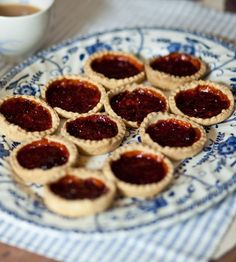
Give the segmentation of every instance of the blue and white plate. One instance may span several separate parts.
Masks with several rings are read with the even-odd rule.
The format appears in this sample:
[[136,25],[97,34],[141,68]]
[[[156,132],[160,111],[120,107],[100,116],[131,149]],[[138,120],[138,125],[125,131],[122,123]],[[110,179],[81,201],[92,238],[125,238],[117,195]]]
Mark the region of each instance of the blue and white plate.
[[[176,167],[174,184],[161,195],[151,200],[143,200],[132,198],[118,198],[111,209],[95,216],[77,219],[69,219],[50,212],[44,205],[40,198],[41,190],[39,186],[34,185],[29,189],[19,186],[11,177],[12,172],[8,162],[9,153],[17,144],[3,136],[0,136],[0,208],[1,218],[25,226],[40,230],[44,228],[52,233],[61,232],[89,234],[98,235],[115,232],[115,233],[133,230],[137,232],[171,225],[207,209],[222,200],[236,188],[236,111],[230,118],[222,123],[206,128],[208,141],[202,152],[195,157],[186,159]],[[211,80],[227,84],[236,92],[236,52],[233,47],[218,40],[197,33],[185,32],[180,30],[156,28],[133,28],[131,29],[120,29],[86,36],[71,40],[55,46],[30,58],[10,71],[0,82],[0,96],[3,97],[10,94],[24,94],[36,96],[40,96],[40,87],[50,79],[63,74],[77,74],[83,73],[83,66],[86,59],[96,51],[105,50],[120,50],[133,53],[144,59],[157,55],[163,55],[176,51],[185,52],[200,57],[207,62],[210,68],[210,72],[207,78]],[[82,159],[83,164],[91,168],[100,168],[107,155],[95,157]],[[139,134],[132,130],[128,130],[125,143],[130,143],[140,140]],[[25,191],[30,191],[35,197],[28,197]]]

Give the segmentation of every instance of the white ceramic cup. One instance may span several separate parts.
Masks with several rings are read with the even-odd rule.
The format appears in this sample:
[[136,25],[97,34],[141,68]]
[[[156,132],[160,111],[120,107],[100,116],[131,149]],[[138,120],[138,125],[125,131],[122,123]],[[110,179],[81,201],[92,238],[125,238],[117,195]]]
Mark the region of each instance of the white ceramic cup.
[[31,54],[37,50],[41,47],[45,39],[45,37],[49,28],[51,17],[51,11],[54,1],[55,0],[0,0],[0,4],[25,4],[34,6],[40,9],[40,11],[36,13],[30,15],[9,17],[5,16],[0,16],[0,54],[9,60],[15,61],[27,55]]

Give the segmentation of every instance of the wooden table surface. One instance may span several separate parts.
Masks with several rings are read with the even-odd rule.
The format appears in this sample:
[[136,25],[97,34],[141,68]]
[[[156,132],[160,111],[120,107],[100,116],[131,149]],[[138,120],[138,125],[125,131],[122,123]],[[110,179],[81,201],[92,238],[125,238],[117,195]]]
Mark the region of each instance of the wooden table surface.
[[[23,261],[28,262],[28,261],[39,262],[50,262],[54,261],[54,260],[43,257],[15,247],[12,247],[8,245],[0,243],[0,261],[7,262]],[[224,5],[224,9],[228,11],[236,11],[236,0],[219,0],[215,1],[203,0],[207,5],[218,5],[217,8],[219,8],[219,1],[220,1],[225,4]],[[218,259],[217,260],[213,260],[211,261],[224,262],[235,262],[236,260],[236,247],[234,247],[234,248]]]

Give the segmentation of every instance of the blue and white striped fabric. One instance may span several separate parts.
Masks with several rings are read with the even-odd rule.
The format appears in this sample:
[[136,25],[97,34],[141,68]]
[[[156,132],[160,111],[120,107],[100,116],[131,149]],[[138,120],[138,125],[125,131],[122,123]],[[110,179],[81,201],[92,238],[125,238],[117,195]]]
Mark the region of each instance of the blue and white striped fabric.
[[[0,241],[43,255],[62,261],[76,261],[80,262],[87,261],[143,261],[206,261],[212,257],[222,238],[236,214],[236,193],[206,212],[180,224],[158,231],[137,236],[130,233],[126,236],[119,236],[103,239],[90,239],[63,233],[48,234],[47,231],[35,231],[26,227],[22,228],[2,219],[0,213]],[[76,0],[57,0],[55,9],[54,30],[52,30],[48,40],[46,46],[56,43],[66,38],[73,36],[115,27],[153,25],[184,28],[208,33],[221,35],[236,40],[236,16],[231,14],[225,14],[208,9],[195,2],[175,0],[164,1],[152,0],[121,0],[117,1],[93,0],[80,1]],[[0,75],[11,67],[10,65],[3,68]]]
[[127,262],[148,261],[166,261],[185,262],[206,261],[211,258],[221,239],[236,213],[236,193],[235,193],[208,211],[182,223],[165,229],[150,233],[139,235],[133,235],[130,233],[126,236],[114,237],[103,239],[93,239],[93,237],[84,239],[81,235],[77,237],[60,233],[53,235],[47,235],[46,231],[41,233],[30,230],[26,228],[20,228],[0,219],[0,240],[9,244],[20,247],[39,254],[53,258],[60,261],[93,262],[101,261],[107,262],[111,261],[118,262],[129,261]]
[[70,0],[65,1],[61,0],[57,0],[55,13],[60,15],[55,15],[55,28],[51,33],[48,41],[47,46],[78,34],[84,34],[121,27],[148,26],[159,26],[180,28],[224,36],[232,39],[236,39],[236,32],[235,28],[236,22],[236,18],[235,14],[225,13],[224,14],[213,9],[206,8],[200,1],[196,2],[181,0],[108,0],[86,0],[82,1]]

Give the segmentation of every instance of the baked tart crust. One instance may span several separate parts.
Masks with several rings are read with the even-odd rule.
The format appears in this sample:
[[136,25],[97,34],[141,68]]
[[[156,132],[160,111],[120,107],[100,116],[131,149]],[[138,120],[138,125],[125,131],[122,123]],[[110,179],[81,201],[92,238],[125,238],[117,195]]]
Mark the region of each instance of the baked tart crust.
[[[59,117],[58,116],[56,112],[47,104],[42,100],[38,98],[32,97],[34,96],[18,95],[14,95],[16,96],[9,96],[4,98],[0,100],[0,108],[2,107],[3,103],[7,102],[12,101],[15,99],[20,101],[29,101],[29,105],[31,102],[40,106],[44,109],[44,113],[48,112],[47,113],[47,115],[50,115],[50,127],[47,129],[40,131],[28,131],[25,129],[16,124],[9,122],[6,118],[1,112],[0,115],[0,131],[9,138],[15,141],[21,142],[27,140],[27,139],[38,138],[44,137],[44,136],[52,134],[56,131],[60,123]],[[36,116],[31,117],[31,121],[33,118],[38,119],[38,115]],[[28,113],[24,115],[28,117]]]
[[[107,115],[106,113],[97,113],[95,114],[86,114],[80,117],[74,118],[69,120],[65,122],[61,130],[61,134],[69,140],[78,146],[80,152],[87,155],[98,155],[106,153],[112,151],[119,146],[123,139],[125,135],[126,129],[124,123],[119,118]],[[105,122],[107,118],[110,123],[110,120],[113,127],[115,124],[115,129],[117,130],[116,134],[113,136],[109,135],[107,138],[97,139],[96,140],[87,138],[80,138],[70,134],[68,130],[68,125],[69,125],[75,121],[82,119],[83,120],[87,118],[91,118],[92,117],[104,119]],[[96,133],[100,133],[101,132],[97,129],[92,128],[94,129]],[[85,127],[86,129],[86,124]],[[79,129],[78,127],[77,130]]]
[[[140,121],[130,121],[119,115],[115,112],[111,105],[111,99],[117,95],[127,92],[135,94],[135,92],[139,92],[139,90],[142,90],[142,92],[148,92],[148,94],[151,94],[157,97],[164,102],[162,104],[163,108],[162,111],[168,111],[169,109],[169,105],[168,100],[162,91],[159,90],[150,86],[139,85],[133,84],[134,85],[129,85],[121,88],[117,88],[109,92],[108,91],[107,98],[104,104],[105,109],[108,114],[119,118],[129,127],[138,128],[143,119]],[[144,101],[140,99],[138,99],[140,103],[138,106],[139,106],[139,110],[135,110],[138,111],[134,113],[139,114],[140,110],[140,109],[144,103]],[[150,101],[147,101],[147,107],[149,103],[150,105]],[[131,110],[127,110],[127,112],[129,111]],[[157,102],[156,105],[154,106],[157,106]]]
[[51,190],[50,185],[58,181],[58,180],[48,184],[44,187],[44,201],[47,207],[52,211],[61,215],[69,217],[78,217],[96,214],[105,210],[112,204],[113,199],[115,195],[116,188],[113,182],[107,179],[102,175],[101,171],[90,170],[83,168],[70,168],[64,172],[64,179],[68,175],[81,180],[91,179],[95,180],[95,183],[103,184],[106,188],[105,192],[104,192],[99,196],[95,198],[72,199],[65,198],[57,194]]
[[[84,69],[85,73],[88,77],[101,84],[107,89],[111,89],[133,83],[138,83],[142,82],[145,78],[144,66],[142,62],[137,58],[135,56],[128,53],[123,52],[119,51],[101,51],[103,52],[98,52],[90,56],[86,62],[84,66]],[[133,75],[128,77],[124,77],[117,79],[113,77],[108,77],[103,74],[96,71],[92,68],[92,65],[96,60],[104,58],[102,57],[113,57],[124,58],[125,61],[127,61],[135,67],[138,71],[137,73]]]
[[[76,99],[74,104],[77,104],[77,107],[73,111],[64,109],[59,106],[52,106],[57,113],[62,117],[67,118],[71,118],[82,115],[88,113],[95,113],[99,111],[103,108],[104,101],[106,94],[105,88],[98,83],[92,80],[82,76],[72,75],[68,75],[64,76],[61,76],[51,80],[41,89],[41,95],[44,100],[50,105],[49,98],[49,94],[50,89],[55,88],[54,84],[57,82],[61,83],[61,88],[64,88],[66,80],[70,83],[66,83],[69,89],[72,84],[68,81],[71,81],[78,85],[78,89],[82,87],[78,84],[82,84],[83,88],[93,90],[93,92],[86,95],[91,99],[90,103],[86,98],[83,102],[82,100],[77,103]],[[71,105],[73,97],[80,99],[81,95],[75,93],[75,95],[72,94],[65,99],[69,100],[69,104]],[[78,108],[78,104],[80,104],[84,103],[86,108]],[[100,95],[95,102],[94,101],[96,95]],[[74,112],[77,110],[81,110],[86,112]],[[87,106],[93,102],[94,106]],[[64,100],[64,105],[68,102]],[[55,104],[53,97],[51,99]],[[86,109],[87,107],[87,111],[85,111]],[[61,94],[56,91],[57,93]],[[73,92],[75,91],[70,91]]]
[[[201,81],[196,81],[189,84],[187,84],[173,92],[171,94],[169,98],[169,103],[171,111],[176,114],[184,116],[195,122],[205,126],[216,124],[221,122],[228,118],[232,113],[234,109],[234,99],[233,95],[231,91],[227,86],[213,82],[200,80]],[[220,110],[217,114],[210,117],[203,117],[205,118],[191,116],[187,114],[180,110],[177,104],[176,99],[181,92],[189,91],[193,90],[193,92],[198,88],[202,88],[206,92],[216,94],[219,98],[220,100],[222,96],[223,102],[228,104],[229,105],[225,106],[225,109]],[[218,103],[214,105],[218,107]],[[213,110],[213,106],[212,109],[209,110]]]
[[[164,113],[151,113],[145,118],[140,127],[140,135],[143,143],[148,145],[167,156],[174,160],[180,160],[189,157],[193,156],[200,152],[204,146],[207,140],[206,133],[203,127],[195,123],[184,117],[172,114]],[[183,126],[184,130],[181,132],[187,132],[188,137],[187,143],[189,143],[189,140],[192,139],[191,145],[186,146],[168,146],[165,135],[162,135],[163,137],[165,145],[161,145],[161,144],[153,140],[150,135],[147,131],[147,128],[159,122],[162,126],[165,120],[169,120],[165,123],[172,123],[170,121],[176,125]],[[173,131],[172,137],[178,138],[178,131]],[[191,133],[189,133],[188,128],[191,128]],[[172,127],[174,130],[173,126]],[[194,136],[193,134],[194,131]],[[177,143],[178,145],[178,140]]]
[[[75,164],[78,158],[78,153],[75,145],[70,142],[64,138],[57,136],[48,136],[41,139],[32,139],[20,145],[14,149],[10,156],[10,163],[15,173],[26,183],[30,183],[44,184],[56,179],[62,176],[65,169]],[[24,159],[24,164],[20,163],[19,158],[20,154],[24,154],[24,150],[27,148],[32,151],[35,147],[45,145],[51,145],[59,148],[61,153],[60,157],[62,158],[61,162],[55,166],[49,161],[43,164],[45,165],[48,164],[49,166],[45,168],[38,167],[32,166],[32,163],[28,163]],[[65,160],[63,158],[64,151],[67,156]],[[55,151],[53,154],[55,160]],[[27,168],[30,164],[31,168]],[[36,157],[32,156],[32,152],[30,157]],[[47,155],[48,158],[51,155]]]
[[[197,57],[182,53],[171,53],[171,54],[164,56],[156,57],[151,59],[145,63],[145,69],[148,81],[156,87],[163,89],[172,90],[173,90],[186,83],[187,83],[203,78],[207,71],[207,67],[206,63],[199,58]],[[151,67],[152,63],[158,59],[165,59],[177,57],[177,56],[181,56],[185,59],[190,61],[189,62],[193,64],[193,66],[196,66],[196,72],[192,74],[183,76],[180,76],[168,73],[158,70],[154,70],[152,66]]]
[[[158,194],[164,190],[168,185],[170,185],[173,179],[173,166],[171,162],[163,155],[152,148],[146,145],[138,144],[131,144],[119,148],[113,152],[113,153],[106,161],[103,168],[103,172],[108,178],[113,180],[116,184],[118,188],[122,195],[130,197],[138,197],[145,198],[152,197]],[[130,154],[130,152],[135,154],[137,152],[146,156],[150,156],[154,157],[157,162],[162,162],[165,167],[165,175],[160,181],[156,182],[143,184],[139,184],[127,182],[118,178],[114,173],[111,167],[112,163],[120,159],[122,155]]]

